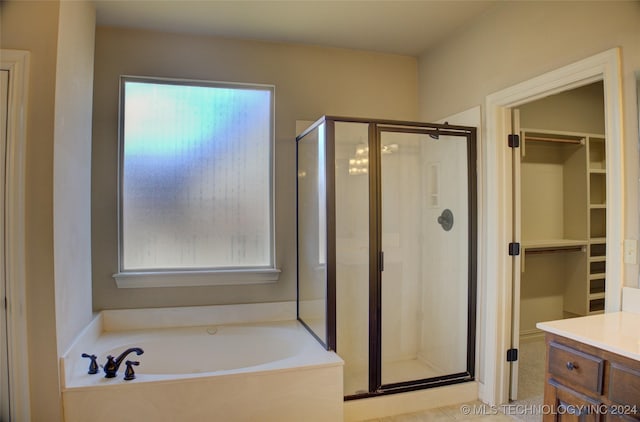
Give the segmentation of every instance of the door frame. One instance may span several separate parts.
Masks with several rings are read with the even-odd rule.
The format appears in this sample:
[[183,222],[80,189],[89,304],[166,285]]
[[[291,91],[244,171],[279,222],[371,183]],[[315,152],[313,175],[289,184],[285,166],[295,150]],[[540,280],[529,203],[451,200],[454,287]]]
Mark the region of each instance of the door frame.
[[623,193],[624,172],[622,154],[622,97],[619,48],[614,48],[488,95],[485,100],[486,120],[484,141],[482,154],[485,158],[483,187],[484,197],[481,222],[483,261],[487,264],[482,268],[481,283],[486,287],[484,307],[485,315],[484,385],[480,389],[480,399],[493,405],[507,402],[509,398],[510,382],[510,367],[506,359],[506,350],[510,348],[512,321],[512,283],[513,259],[507,254],[507,245],[513,239],[512,190],[512,153],[506,142],[510,129],[510,112],[511,108],[551,95],[599,81],[604,82],[607,180],[606,190],[607,202],[606,234],[607,250],[605,313],[621,310],[621,293],[623,276],[622,249],[623,226],[624,222]]
[[26,51],[1,49],[0,54],[0,69],[9,71],[9,97],[7,125],[6,168],[1,182],[6,184],[4,203],[5,209],[5,267],[7,310],[7,324],[10,397],[10,408],[12,420],[30,421],[29,367],[28,361],[27,316],[25,250],[25,188],[27,112],[30,58],[30,53]]

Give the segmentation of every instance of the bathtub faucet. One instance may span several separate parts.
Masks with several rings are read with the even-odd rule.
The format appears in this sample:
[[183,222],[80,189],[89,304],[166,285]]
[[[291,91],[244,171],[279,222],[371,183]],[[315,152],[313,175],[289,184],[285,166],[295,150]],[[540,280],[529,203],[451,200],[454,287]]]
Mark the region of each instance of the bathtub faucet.
[[141,348],[135,347],[126,350],[122,353],[115,359],[112,355],[107,356],[107,361],[103,367],[105,374],[105,378],[112,378],[117,375],[117,371],[122,362],[130,353],[134,352],[138,355],[145,353]]

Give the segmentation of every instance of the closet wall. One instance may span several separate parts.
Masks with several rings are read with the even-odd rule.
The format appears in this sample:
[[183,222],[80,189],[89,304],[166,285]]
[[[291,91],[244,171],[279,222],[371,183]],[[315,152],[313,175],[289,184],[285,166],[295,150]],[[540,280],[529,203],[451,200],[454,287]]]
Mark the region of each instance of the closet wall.
[[[520,125],[523,137],[521,149],[521,237],[523,246],[520,305],[520,336],[536,335],[535,322],[583,315],[598,310],[599,298],[604,296],[604,267],[605,262],[604,225],[606,210],[605,198],[604,137],[591,136],[604,133],[604,108],[603,85],[599,82],[539,100],[520,107]],[[553,142],[533,141],[529,137],[554,138]]]

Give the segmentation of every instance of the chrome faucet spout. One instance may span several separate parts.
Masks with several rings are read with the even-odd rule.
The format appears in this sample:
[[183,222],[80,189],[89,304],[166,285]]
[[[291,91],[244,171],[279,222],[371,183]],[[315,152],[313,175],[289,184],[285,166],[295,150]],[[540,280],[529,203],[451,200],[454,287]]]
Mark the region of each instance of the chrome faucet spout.
[[143,349],[136,347],[130,348],[121,353],[116,359],[112,355],[107,356],[107,361],[103,367],[105,374],[105,378],[112,378],[116,376],[118,369],[125,358],[131,353],[136,353],[136,355],[140,355],[144,353]]

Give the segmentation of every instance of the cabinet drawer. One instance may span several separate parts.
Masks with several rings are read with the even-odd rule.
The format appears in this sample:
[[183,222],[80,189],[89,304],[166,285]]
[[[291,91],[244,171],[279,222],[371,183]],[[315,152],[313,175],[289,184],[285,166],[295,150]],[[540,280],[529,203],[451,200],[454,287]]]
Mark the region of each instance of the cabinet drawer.
[[554,402],[551,407],[552,412],[544,417],[545,420],[552,420],[555,422],[600,422],[602,418],[598,410],[602,404],[601,400],[576,392],[552,379],[548,382],[554,392]]
[[601,394],[603,385],[603,373],[604,363],[603,359],[552,341],[549,344],[548,370],[552,377],[563,380],[567,383],[575,386],[579,386],[589,391]]
[[633,416],[640,418],[640,371],[628,367],[612,361],[610,365],[609,386],[609,399],[616,403],[629,406],[636,409],[637,413]]

